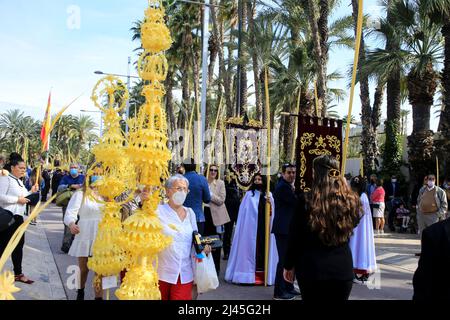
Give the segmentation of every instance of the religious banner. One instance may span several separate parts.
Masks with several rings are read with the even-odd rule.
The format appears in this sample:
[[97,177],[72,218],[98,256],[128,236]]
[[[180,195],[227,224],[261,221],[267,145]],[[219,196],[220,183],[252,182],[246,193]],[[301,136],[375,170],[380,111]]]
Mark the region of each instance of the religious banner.
[[225,122],[227,130],[227,133],[225,138],[227,142],[227,153],[229,157],[231,171],[236,175],[236,180],[238,185],[241,189],[246,190],[250,187],[252,180],[256,173],[261,172],[262,165],[260,160],[261,140],[261,132],[262,126],[260,122],[253,120],[248,121],[246,117],[242,118],[230,118]]
[[333,156],[339,161],[341,161],[342,155],[342,120],[304,116],[299,115],[298,134],[296,144],[296,167],[297,167],[295,187],[298,192],[304,191],[306,192],[310,190],[312,180],[313,160],[317,157],[323,155],[328,155]]

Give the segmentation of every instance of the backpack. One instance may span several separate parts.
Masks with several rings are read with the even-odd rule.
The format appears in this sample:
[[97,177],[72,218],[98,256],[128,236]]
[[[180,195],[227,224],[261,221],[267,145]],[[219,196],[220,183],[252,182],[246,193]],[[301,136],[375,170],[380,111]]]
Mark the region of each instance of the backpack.
[[56,198],[56,206],[61,207],[67,207],[68,203],[69,203],[70,199],[74,193],[75,192],[69,189],[65,189],[65,190],[58,192],[58,194]]

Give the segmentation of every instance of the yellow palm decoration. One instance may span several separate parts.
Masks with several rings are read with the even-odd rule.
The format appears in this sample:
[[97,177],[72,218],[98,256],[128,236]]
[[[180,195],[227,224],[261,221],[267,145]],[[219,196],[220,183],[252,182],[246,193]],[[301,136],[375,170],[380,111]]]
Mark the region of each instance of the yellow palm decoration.
[[149,7],[145,12],[145,18],[141,33],[142,43],[144,50],[138,62],[138,72],[147,85],[143,89],[143,94],[146,99],[136,118],[129,121],[130,129],[126,151],[137,175],[137,184],[145,186],[151,192],[148,200],[144,202],[142,209],[124,221],[124,245],[129,255],[128,270],[120,289],[116,291],[116,296],[122,300],[157,300],[161,298],[158,286],[157,265],[157,255],[171,243],[172,239],[162,234],[162,226],[156,212],[157,207],[161,198],[161,184],[168,176],[168,161],[172,158],[167,146],[167,131],[166,116],[162,106],[165,90],[162,82],[166,79],[168,67],[166,59],[162,51],[169,49],[172,42],[169,30],[164,22],[165,11],[160,1],[149,1]]
[[8,271],[0,275],[0,300],[15,300],[14,296],[12,294],[17,292],[21,290],[15,286],[15,278],[12,272]]
[[93,90],[92,99],[96,106],[102,110],[104,114],[103,120],[105,125],[105,132],[98,145],[94,147],[93,153],[97,162],[88,172],[102,177],[95,185],[99,194],[107,201],[98,201],[103,203],[103,217],[99,225],[97,236],[93,246],[93,255],[88,262],[88,267],[99,275],[104,276],[114,276],[124,269],[126,262],[126,253],[122,244],[123,230],[120,215],[121,203],[116,203],[114,199],[126,191],[134,188],[135,174],[128,166],[128,161],[124,147],[126,141],[120,126],[120,119],[118,112],[123,109],[129,96],[128,92],[120,79],[110,76],[100,80]]

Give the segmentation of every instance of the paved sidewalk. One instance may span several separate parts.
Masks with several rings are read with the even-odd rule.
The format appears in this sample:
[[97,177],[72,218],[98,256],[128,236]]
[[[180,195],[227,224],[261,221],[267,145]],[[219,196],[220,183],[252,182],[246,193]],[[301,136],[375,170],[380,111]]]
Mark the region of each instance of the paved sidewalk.
[[[16,300],[66,300],[67,298],[62,283],[59,272],[49,245],[45,230],[39,220],[36,226],[30,225],[25,234],[25,241],[23,261],[23,273],[29,278],[35,281],[32,285],[16,282],[16,286],[22,290],[14,294]],[[12,270],[12,263],[10,258],[4,269]]]
[[[52,206],[42,213],[37,226],[31,226],[26,234],[26,244],[24,256],[24,273],[37,282],[32,285],[18,284],[23,290],[15,295],[18,300],[28,300],[32,299],[47,300],[67,299],[74,300],[76,296],[76,290],[67,287],[68,280],[73,274],[67,270],[77,265],[77,260],[60,251],[63,229],[61,208]],[[411,300],[413,293],[412,278],[419,259],[413,255],[420,250],[420,241],[417,235],[395,233],[375,237],[377,260],[380,271],[368,285],[354,284],[351,296],[351,300]],[[200,295],[198,300],[270,300],[273,296],[273,287],[235,285],[226,283],[223,279],[226,267],[226,261],[221,260],[220,286],[217,290]],[[86,289],[86,300],[93,300],[92,277],[92,272],[90,272]],[[111,290],[111,300],[117,300],[114,294],[115,290]]]

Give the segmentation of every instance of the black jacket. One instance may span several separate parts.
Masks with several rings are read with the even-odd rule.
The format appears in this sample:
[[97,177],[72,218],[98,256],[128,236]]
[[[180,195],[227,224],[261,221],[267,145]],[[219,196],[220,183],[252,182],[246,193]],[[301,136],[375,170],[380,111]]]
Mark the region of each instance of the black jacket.
[[391,181],[387,181],[383,186],[385,191],[386,197],[385,196],[386,201],[389,200],[390,197],[398,197],[402,196],[401,194],[400,185],[398,181],[395,184],[395,191]]
[[297,203],[297,198],[290,184],[285,180],[281,178],[278,183],[275,189],[273,194],[275,206],[275,214],[273,222],[272,233],[276,234],[287,235],[289,234],[289,229],[291,221],[295,211],[295,207]]
[[412,300],[423,301],[443,300],[450,301],[450,278],[447,271],[450,270],[450,219],[448,219],[437,223],[425,229],[422,233],[422,248],[421,255],[418,266],[413,278],[414,295]]
[[289,237],[288,248],[285,260],[284,268],[290,270],[295,267],[297,277],[305,279],[309,281],[328,280],[349,281],[353,280],[353,265],[352,254],[348,242],[339,246],[328,246],[324,244],[316,233],[312,232],[308,223],[309,219],[309,213],[306,207],[305,199],[304,195],[300,195],[298,201],[296,212],[292,219]]
[[225,179],[225,185],[226,193],[225,204],[229,215],[231,220],[236,221],[238,215],[240,203],[240,194],[239,189],[235,180],[228,182]]

